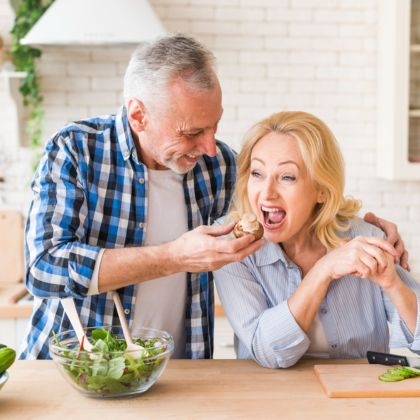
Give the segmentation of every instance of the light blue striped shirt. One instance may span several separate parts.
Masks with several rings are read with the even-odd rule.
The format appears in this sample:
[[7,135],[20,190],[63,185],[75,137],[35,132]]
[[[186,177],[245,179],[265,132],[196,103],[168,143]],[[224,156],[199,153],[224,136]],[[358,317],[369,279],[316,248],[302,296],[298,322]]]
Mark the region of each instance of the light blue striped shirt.
[[[302,280],[300,269],[285,255],[278,244],[266,242],[260,250],[242,261],[229,264],[214,273],[217,290],[225,312],[233,328],[236,356],[242,359],[253,359],[263,366],[274,368],[292,366],[306,353],[311,343],[307,334],[303,331],[295,320],[289,309],[287,300],[295,292]],[[318,311],[318,315],[325,331],[329,350],[327,356],[331,358],[364,358],[368,350],[388,352],[390,347],[406,347],[420,354],[420,311],[418,311],[415,334],[411,334],[388,297],[375,282],[348,275],[331,283],[327,293]],[[350,229],[344,236],[382,236],[384,232],[356,217]],[[398,273],[402,280],[416,292],[418,308],[420,301],[420,285],[404,270],[397,265]]]

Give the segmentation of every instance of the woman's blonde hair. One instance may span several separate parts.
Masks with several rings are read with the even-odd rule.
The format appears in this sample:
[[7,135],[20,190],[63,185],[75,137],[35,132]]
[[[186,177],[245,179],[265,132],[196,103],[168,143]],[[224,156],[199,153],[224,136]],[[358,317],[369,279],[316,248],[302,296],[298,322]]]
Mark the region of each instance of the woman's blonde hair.
[[289,111],[276,113],[257,123],[245,134],[243,146],[237,160],[238,172],[234,195],[230,210],[232,214],[242,214],[251,210],[247,192],[247,185],[250,172],[250,163],[252,150],[261,138],[272,132],[291,136],[296,140],[309,176],[318,190],[322,192],[324,201],[315,207],[311,227],[314,233],[328,249],[336,247],[341,240],[336,233],[347,230],[350,219],[356,215],[361,206],[361,202],[351,197],[344,197],[344,163],[337,140],[329,128],[320,119],[309,113],[297,111]]

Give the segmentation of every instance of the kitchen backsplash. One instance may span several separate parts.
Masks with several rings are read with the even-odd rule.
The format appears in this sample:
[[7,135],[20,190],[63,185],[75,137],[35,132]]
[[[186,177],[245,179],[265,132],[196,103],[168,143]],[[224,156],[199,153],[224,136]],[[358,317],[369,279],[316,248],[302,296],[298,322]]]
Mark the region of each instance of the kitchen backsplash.
[[[223,90],[224,113],[217,136],[239,150],[243,133],[254,122],[264,116],[283,109],[300,109],[315,113],[329,124],[339,140],[346,162],[347,185],[346,192],[361,199],[364,203],[362,214],[368,210],[397,223],[409,252],[413,271],[420,274],[420,182],[390,181],[376,178],[376,133],[378,4],[382,0],[262,0],[258,2],[246,0],[150,0],[152,5],[168,31],[188,32],[207,44],[215,52]],[[44,140],[67,121],[92,115],[115,112],[121,103],[122,76],[132,48],[106,47],[46,47],[43,52],[38,68],[43,91],[45,111]],[[32,173],[31,160],[26,150],[19,148],[12,161],[2,162],[1,157],[18,143],[4,135],[0,129],[0,172],[3,165],[6,169],[5,182],[0,183],[1,205],[20,208],[25,211],[29,197],[29,181]],[[0,0],[0,35],[5,43],[10,43],[9,31],[13,23],[13,16],[7,0]],[[0,127],[7,126],[3,109],[4,82],[0,78]]]

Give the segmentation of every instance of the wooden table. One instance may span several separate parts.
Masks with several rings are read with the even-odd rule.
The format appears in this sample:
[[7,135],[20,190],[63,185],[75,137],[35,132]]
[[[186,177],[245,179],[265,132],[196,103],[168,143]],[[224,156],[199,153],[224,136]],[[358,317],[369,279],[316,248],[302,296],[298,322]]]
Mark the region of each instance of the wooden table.
[[357,419],[382,420],[403,418],[405,420],[420,419],[420,398],[330,398],[326,396],[314,374],[313,365],[327,362],[304,360],[294,367],[287,369],[271,370],[260,367],[252,361],[234,360],[171,360],[165,372],[150,390],[138,396],[125,399],[94,399],[83,396],[73,389],[62,377],[52,361],[16,361],[9,370],[10,378],[0,392],[0,419],[75,419],[79,420],[134,419],[266,419],[299,420]]

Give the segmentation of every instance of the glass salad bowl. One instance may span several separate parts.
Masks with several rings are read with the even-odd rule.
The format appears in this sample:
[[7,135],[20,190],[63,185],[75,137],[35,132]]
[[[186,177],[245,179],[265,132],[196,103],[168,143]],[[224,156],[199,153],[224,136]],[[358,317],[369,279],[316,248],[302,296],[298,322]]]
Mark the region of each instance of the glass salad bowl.
[[133,339],[134,343],[138,344],[143,348],[136,351],[126,352],[126,343],[119,326],[111,327],[85,328],[86,337],[93,345],[92,351],[82,350],[74,329],[55,334],[49,341],[49,349],[51,357],[64,377],[76,390],[89,397],[105,398],[134,396],[145,392],[156,382],[165,369],[174,347],[173,337],[165,331],[147,328],[139,329]]
[[6,372],[2,372],[4,373],[0,374],[0,389],[2,388],[9,378],[9,374]]

